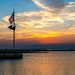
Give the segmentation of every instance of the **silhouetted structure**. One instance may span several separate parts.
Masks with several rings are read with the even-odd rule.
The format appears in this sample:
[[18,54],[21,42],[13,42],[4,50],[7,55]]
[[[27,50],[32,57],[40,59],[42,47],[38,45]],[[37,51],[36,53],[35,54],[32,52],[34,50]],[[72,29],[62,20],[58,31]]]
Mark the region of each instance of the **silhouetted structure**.
[[15,50],[15,32],[16,28],[15,23],[15,10],[13,10],[13,12],[9,19],[10,25],[8,28],[12,30],[13,30],[13,50]]

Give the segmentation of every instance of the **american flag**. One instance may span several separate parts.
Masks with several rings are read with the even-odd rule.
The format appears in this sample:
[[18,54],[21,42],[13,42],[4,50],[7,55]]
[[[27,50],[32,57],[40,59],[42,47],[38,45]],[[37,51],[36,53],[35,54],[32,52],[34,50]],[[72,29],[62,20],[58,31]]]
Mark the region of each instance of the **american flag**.
[[14,12],[13,12],[9,19],[10,24],[14,23]]

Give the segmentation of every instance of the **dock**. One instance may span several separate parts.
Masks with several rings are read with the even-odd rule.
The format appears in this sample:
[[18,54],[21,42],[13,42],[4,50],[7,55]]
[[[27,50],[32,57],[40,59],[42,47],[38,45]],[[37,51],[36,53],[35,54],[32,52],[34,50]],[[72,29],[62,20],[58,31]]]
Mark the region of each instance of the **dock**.
[[6,51],[3,50],[1,51],[0,52],[0,59],[22,59],[23,57],[23,53],[21,53],[16,51],[6,50],[8,51],[4,50]]

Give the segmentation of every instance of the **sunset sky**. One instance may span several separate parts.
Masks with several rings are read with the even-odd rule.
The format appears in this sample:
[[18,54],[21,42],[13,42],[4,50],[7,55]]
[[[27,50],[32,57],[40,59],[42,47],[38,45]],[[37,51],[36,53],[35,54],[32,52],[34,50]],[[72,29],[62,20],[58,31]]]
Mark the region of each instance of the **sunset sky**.
[[12,30],[8,29],[8,27],[10,24],[8,20],[12,13],[13,12],[13,8],[15,8],[15,14],[16,28],[17,26],[16,31],[16,48],[27,48],[29,49],[33,48],[34,50],[34,48],[38,49],[36,48],[57,49],[75,49],[75,0],[0,0],[0,48],[11,48],[12,46],[12,32],[13,34]]

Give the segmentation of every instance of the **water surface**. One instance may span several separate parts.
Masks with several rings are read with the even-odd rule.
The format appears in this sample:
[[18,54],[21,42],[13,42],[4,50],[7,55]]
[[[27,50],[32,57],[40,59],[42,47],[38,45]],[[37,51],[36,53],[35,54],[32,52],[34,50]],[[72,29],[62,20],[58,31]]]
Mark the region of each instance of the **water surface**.
[[23,57],[23,59],[19,60],[0,60],[0,75],[75,75],[75,52],[67,51],[60,52],[59,50],[59,52],[53,51],[54,52],[42,53],[25,53]]

